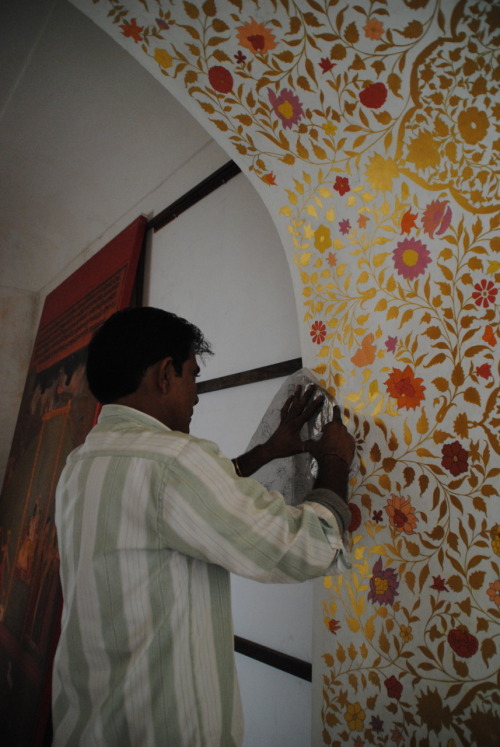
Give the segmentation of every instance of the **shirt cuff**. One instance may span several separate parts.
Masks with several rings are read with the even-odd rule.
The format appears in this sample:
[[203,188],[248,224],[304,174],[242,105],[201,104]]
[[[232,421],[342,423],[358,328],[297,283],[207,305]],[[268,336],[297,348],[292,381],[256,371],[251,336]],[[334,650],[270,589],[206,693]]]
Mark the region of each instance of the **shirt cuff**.
[[351,519],[351,513],[345,501],[333,491],[322,488],[318,488],[309,492],[306,497],[305,501],[317,503],[318,509],[317,513],[327,521],[330,517],[326,513],[335,517],[339,528],[340,535],[343,535],[350,523]]

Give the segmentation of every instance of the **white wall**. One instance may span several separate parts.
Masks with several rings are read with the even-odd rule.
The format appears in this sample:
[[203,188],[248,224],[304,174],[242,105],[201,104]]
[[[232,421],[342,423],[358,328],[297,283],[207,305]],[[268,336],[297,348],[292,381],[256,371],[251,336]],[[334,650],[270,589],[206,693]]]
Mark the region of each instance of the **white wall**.
[[[214,348],[215,354],[202,365],[201,381],[299,357],[300,349],[296,311],[289,269],[276,229],[260,198],[244,176],[239,175],[194,206],[153,236],[146,278],[146,302],[186,317],[200,327]],[[245,746],[307,747],[310,740],[310,684],[238,654],[237,661],[245,713]],[[235,634],[311,662],[311,619],[312,587],[311,583],[292,585],[265,585],[233,576],[232,582]],[[278,379],[226,390],[202,394],[191,424],[192,434],[216,441],[227,456],[234,457],[245,450],[269,403],[284,380]]]

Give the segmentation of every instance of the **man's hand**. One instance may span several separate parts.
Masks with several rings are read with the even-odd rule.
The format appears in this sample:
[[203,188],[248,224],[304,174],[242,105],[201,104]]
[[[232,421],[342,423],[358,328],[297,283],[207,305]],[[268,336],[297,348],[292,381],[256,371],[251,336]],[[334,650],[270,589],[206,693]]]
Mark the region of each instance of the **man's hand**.
[[316,440],[310,439],[304,444],[305,450],[309,451],[314,458],[319,462],[327,455],[334,455],[344,461],[349,467],[354,457],[355,449],[355,441],[343,423],[339,406],[334,406],[332,421],[324,426],[320,439]]
[[302,393],[302,387],[298,386],[293,394],[287,399],[282,408],[280,422],[276,430],[266,442],[255,447],[250,451],[233,460],[239,476],[249,476],[266,464],[274,459],[288,457],[307,450],[300,437],[300,433],[305,423],[318,411],[324,400],[323,396],[314,397],[315,386],[311,385]]
[[265,444],[273,458],[281,458],[291,456],[306,450],[300,436],[301,431],[306,422],[318,411],[324,400],[323,396],[314,397],[315,386],[311,385],[302,393],[302,387],[298,386],[295,391],[286,401],[281,410],[281,418],[278,427]]

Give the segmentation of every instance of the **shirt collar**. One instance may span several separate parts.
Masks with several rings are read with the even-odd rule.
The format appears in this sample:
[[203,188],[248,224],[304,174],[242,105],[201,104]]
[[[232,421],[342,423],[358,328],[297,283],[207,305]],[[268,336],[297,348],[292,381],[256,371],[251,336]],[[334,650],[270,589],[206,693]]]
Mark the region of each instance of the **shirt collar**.
[[157,430],[170,431],[170,428],[154,417],[134,408],[128,406],[115,404],[109,404],[103,406],[98,418],[98,424],[107,424],[114,423],[114,424],[135,422]]

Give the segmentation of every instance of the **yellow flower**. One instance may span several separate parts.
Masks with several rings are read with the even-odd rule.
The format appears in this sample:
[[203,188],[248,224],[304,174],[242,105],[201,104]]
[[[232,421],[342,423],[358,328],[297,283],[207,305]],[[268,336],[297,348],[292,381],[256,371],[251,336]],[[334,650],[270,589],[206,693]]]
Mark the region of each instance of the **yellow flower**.
[[173,59],[169,53],[165,50],[160,48],[155,48],[154,54],[153,56],[155,60],[162,68],[166,69],[171,67],[173,63]]
[[362,731],[364,727],[364,722],[366,715],[361,706],[359,702],[353,703],[348,703],[346,712],[345,717],[348,727],[352,731]]
[[392,182],[399,174],[397,166],[392,158],[384,158],[376,153],[370,160],[365,173],[372,189],[378,190],[383,192],[392,190]]
[[333,136],[337,133],[337,127],[338,126],[334,125],[330,120],[322,125],[322,129],[324,130],[325,134]]
[[493,551],[496,555],[500,556],[500,525],[498,524],[493,526],[494,527],[490,530],[491,542],[491,546]]
[[401,625],[400,628],[400,636],[405,643],[409,642],[413,639],[412,630],[410,626]]
[[319,225],[315,232],[315,238],[314,242],[315,248],[319,250],[322,254],[326,249],[331,248],[332,244],[330,230],[329,228],[323,225]]
[[488,127],[488,117],[485,111],[480,110],[476,107],[471,107],[461,112],[458,116],[458,129],[464,141],[469,144],[475,144],[483,140],[487,133]]
[[438,147],[431,132],[423,131],[413,140],[409,144],[407,160],[415,164],[417,170],[429,167],[434,167],[439,165],[441,159]]

